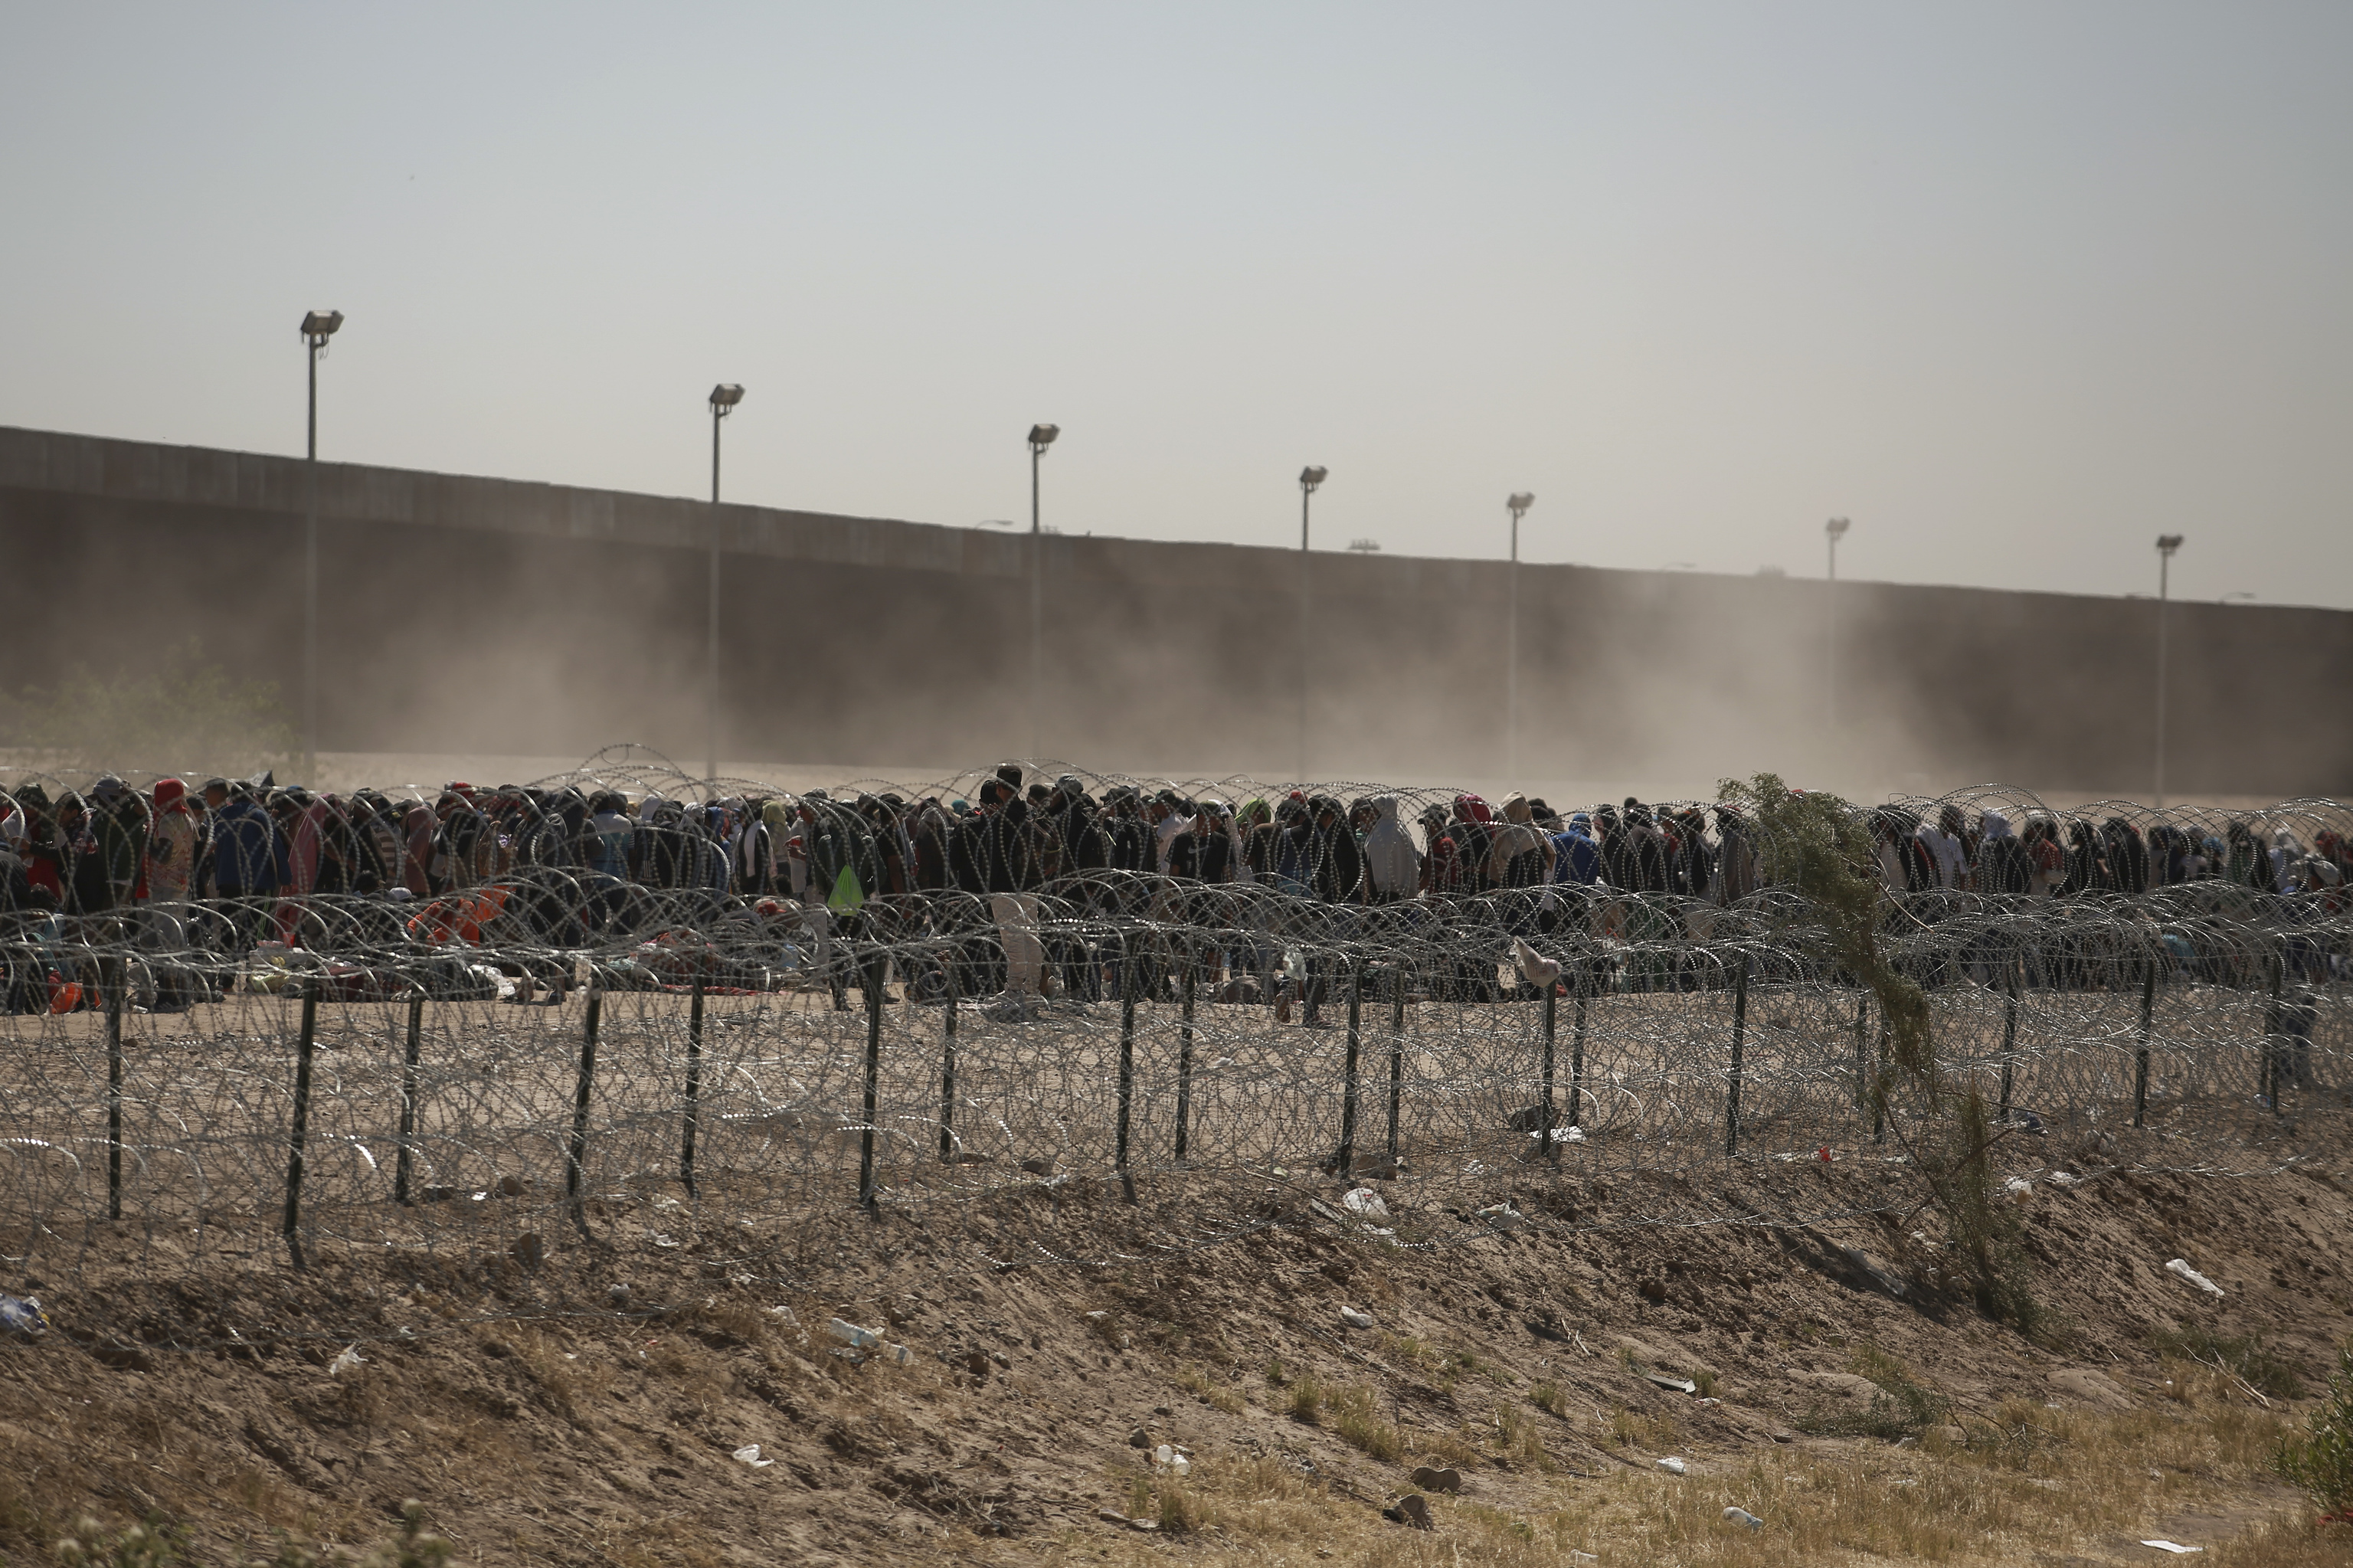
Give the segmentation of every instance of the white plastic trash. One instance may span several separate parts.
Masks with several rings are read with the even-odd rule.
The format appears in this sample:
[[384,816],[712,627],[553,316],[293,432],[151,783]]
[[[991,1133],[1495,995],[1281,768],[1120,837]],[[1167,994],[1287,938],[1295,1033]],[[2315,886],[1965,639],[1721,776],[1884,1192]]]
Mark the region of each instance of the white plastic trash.
[[1344,1306],[1340,1309],[1340,1316],[1346,1326],[1358,1330],[1372,1329],[1375,1325],[1375,1319],[1368,1314],[1353,1307]]
[[754,1468],[767,1467],[776,1462],[772,1459],[761,1457],[761,1446],[754,1443],[733,1451],[733,1457]]
[[854,1348],[861,1350],[874,1349],[882,1343],[879,1331],[860,1327],[837,1317],[829,1320],[828,1328],[831,1334]]
[[1681,1476],[1687,1473],[1687,1467],[1683,1459],[1674,1457],[1659,1458],[1656,1463],[1659,1467],[1673,1475]]
[[1353,1213],[1366,1217],[1387,1219],[1389,1215],[1384,1201],[1378,1192],[1368,1187],[1360,1186],[1345,1193],[1343,1198],[1344,1206]]
[[2165,1269],[2206,1292],[2217,1298],[2224,1297],[2224,1291],[2206,1277],[2190,1266],[2184,1259],[2175,1258],[2165,1264]]
[[366,1359],[358,1352],[355,1343],[343,1350],[329,1365],[330,1375],[337,1375],[354,1370],[365,1363]]
[[1155,1469],[1181,1479],[1189,1473],[1189,1460],[1183,1455],[1176,1453],[1170,1445],[1163,1444],[1155,1449],[1154,1458]]
[[2175,1554],[2185,1554],[2203,1552],[2202,1547],[2183,1544],[2161,1538],[2143,1541],[2140,1544]]
[[1736,1506],[1727,1506],[1723,1512],[1723,1518],[1727,1521],[1744,1525],[1753,1531],[1760,1529],[1764,1521],[1758,1517]]

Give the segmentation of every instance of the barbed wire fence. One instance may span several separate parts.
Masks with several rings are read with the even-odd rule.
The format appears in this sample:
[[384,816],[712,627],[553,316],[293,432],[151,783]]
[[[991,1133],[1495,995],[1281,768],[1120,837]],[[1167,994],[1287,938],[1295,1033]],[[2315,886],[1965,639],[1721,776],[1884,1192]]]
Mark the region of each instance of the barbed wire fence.
[[[1827,959],[1814,909],[1774,885],[1728,902],[1576,884],[1369,906],[1327,904],[1273,887],[1105,872],[1038,901],[1031,922],[1051,991],[1007,991],[1007,932],[988,898],[945,891],[828,916],[786,900],[608,886],[545,865],[409,906],[355,895],[190,907],[169,934],[120,916],[20,916],[4,946],[14,1010],[0,1018],[0,1268],[73,1306],[87,1332],[233,1346],[243,1334],[216,1306],[242,1282],[386,1265],[499,1279],[513,1312],[634,1311],[595,1287],[623,1256],[692,1255],[710,1277],[807,1283],[854,1269],[877,1225],[902,1225],[972,1269],[1171,1257],[1297,1222],[1427,1248],[1503,1229],[1800,1222],[1918,1201],[1905,1176],[1944,1110],[1890,1077],[1877,1000]],[[2272,1171],[2333,1145],[2353,1120],[2353,916],[2333,885],[2282,895],[2247,876],[2062,896],[1889,892],[1879,933],[1896,967],[1927,991],[1938,1071],[1993,1108],[1997,1175],[2028,1181],[2126,1170],[2222,1177]],[[2353,826],[2353,810],[2320,800],[2230,816],[2110,804],[2058,813],[2015,791],[1979,790],[1896,809],[1934,822],[1946,806],[2180,832],[2309,844]],[[693,800],[776,796],[755,781],[695,781],[632,747],[541,783]],[[353,1299],[335,1333],[381,1334],[381,1309]],[[1230,779],[1173,786],[1189,795],[1286,794]],[[1335,796],[1451,801],[1436,792],[1324,785]],[[984,773],[902,793],[953,800]],[[1319,1027],[1287,1021],[1314,999]]]

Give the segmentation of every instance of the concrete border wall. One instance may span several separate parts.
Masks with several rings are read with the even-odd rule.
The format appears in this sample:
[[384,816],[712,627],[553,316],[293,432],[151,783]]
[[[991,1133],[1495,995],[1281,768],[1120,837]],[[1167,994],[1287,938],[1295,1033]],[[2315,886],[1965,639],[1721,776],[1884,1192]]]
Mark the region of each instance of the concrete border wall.
[[[1767,766],[1842,788],[1934,789],[1991,778],[2082,792],[2147,795],[2153,745],[2155,605],[2144,600],[1859,583],[1838,588],[1844,723],[1834,738],[1823,722],[1825,586],[1818,580],[1523,567],[1520,573],[1523,776],[1530,780],[1672,779],[1700,782]],[[626,737],[701,756],[704,554],[715,509],[691,500],[322,462],[322,749],[573,755]],[[1506,570],[1502,563],[1326,553],[1312,556],[1313,640],[1303,659],[1297,628],[1300,557],[1292,550],[1057,535],[1045,540],[1048,669],[1041,751],[1103,768],[1288,776],[1296,765],[1298,689],[1311,693],[1310,773],[1322,778],[1501,777]],[[733,758],[965,760],[1029,751],[1027,538],[986,531],[727,504],[716,509],[724,567],[723,751]],[[125,669],[195,636],[211,657],[299,688],[301,519],[311,477],[301,460],[0,428],[0,557],[9,577],[4,685],[46,684],[75,664]],[[2170,782],[2176,794],[2353,794],[2353,612],[2176,603]]]

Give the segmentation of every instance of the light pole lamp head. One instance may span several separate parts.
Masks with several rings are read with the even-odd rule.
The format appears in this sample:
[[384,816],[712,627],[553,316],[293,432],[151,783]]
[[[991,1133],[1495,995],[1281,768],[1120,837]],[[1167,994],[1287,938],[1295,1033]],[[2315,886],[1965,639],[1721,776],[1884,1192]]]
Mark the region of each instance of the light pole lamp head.
[[1515,519],[1524,514],[1533,504],[1535,498],[1531,493],[1515,493],[1507,497],[1507,509]]
[[739,384],[721,384],[714,387],[710,395],[709,402],[715,417],[723,418],[733,410],[742,400],[745,389]]
[[1834,543],[1844,536],[1851,529],[1851,521],[1843,517],[1836,517],[1828,520],[1825,525],[1825,531],[1828,537]]
[[333,335],[343,323],[344,315],[339,311],[310,311],[303,319],[301,330],[304,338],[314,347],[322,345],[326,339]]
[[1323,466],[1310,466],[1303,469],[1299,477],[1299,482],[1303,491],[1313,494],[1328,477],[1328,469]]
[[2159,535],[2156,541],[2156,546],[2161,556],[2169,558],[2179,550],[2184,542],[2184,535],[2179,534]]
[[1033,425],[1029,432],[1028,442],[1034,454],[1041,453],[1056,440],[1060,433],[1059,426],[1051,423],[1039,423]]

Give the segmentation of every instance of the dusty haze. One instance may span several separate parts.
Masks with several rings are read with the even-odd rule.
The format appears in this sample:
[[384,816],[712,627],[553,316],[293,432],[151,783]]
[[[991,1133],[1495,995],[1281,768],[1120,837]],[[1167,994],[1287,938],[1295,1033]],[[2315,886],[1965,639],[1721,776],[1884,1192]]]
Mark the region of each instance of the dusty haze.
[[[1314,553],[1310,644],[1300,648],[1297,552],[1047,535],[1043,716],[1031,744],[1027,536],[729,506],[715,514],[723,555],[722,753],[733,766],[950,771],[980,758],[1038,754],[1109,771],[1296,778],[1298,690],[1310,693],[1307,778],[1518,784],[1575,800],[1611,793],[1693,796],[1759,768],[1861,796],[1997,780],[2063,796],[2151,795],[2156,606],[2150,601],[1852,583],[1836,587],[1841,725],[1826,714],[1831,592],[1821,580],[1533,566],[1520,568],[1521,768],[1505,779],[1506,567],[1501,563]],[[645,742],[699,769],[703,749],[703,617],[712,509],[689,501],[322,464],[322,751],[575,759],[617,740]],[[299,692],[303,465],[279,459],[0,429],[0,548],[40,595],[26,602],[11,662],[16,683],[43,683],[73,663],[126,668],[193,633],[219,662]],[[2170,608],[2170,795],[2272,798],[2353,792],[2353,736],[2340,720],[2353,661],[2353,613],[2179,603]]]

